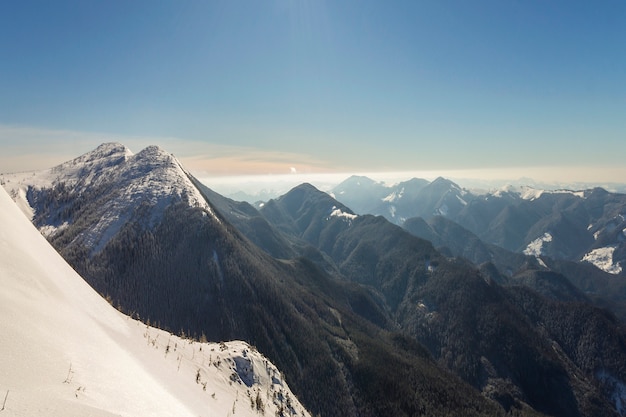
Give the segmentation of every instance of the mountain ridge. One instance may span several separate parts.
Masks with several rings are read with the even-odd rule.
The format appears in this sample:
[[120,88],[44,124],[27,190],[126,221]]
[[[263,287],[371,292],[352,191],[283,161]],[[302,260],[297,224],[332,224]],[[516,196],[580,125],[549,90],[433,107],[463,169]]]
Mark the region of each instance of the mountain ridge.
[[[441,417],[454,410],[471,415],[500,415],[499,407],[437,364],[416,342],[410,342],[391,325],[375,294],[362,286],[335,279],[305,257],[277,259],[262,251],[228,222],[225,215],[214,210],[215,218],[201,206],[190,205],[186,199],[164,199],[168,204],[156,211],[150,198],[135,201],[126,220],[121,215],[123,206],[107,205],[108,215],[121,219],[121,225],[95,253],[93,241],[76,238],[99,223],[100,209],[120,191],[112,182],[86,189],[79,193],[73,188],[59,186],[57,190],[36,186],[37,176],[25,175],[20,183],[12,176],[4,185],[21,187],[35,208],[35,219],[44,230],[46,225],[66,221],[68,225],[47,237],[70,263],[99,292],[121,308],[165,328],[213,340],[240,339],[253,344],[283,371],[288,384],[312,412],[328,416],[414,415],[419,409]],[[155,185],[147,179],[154,171],[131,170],[135,158],[129,158],[123,171],[118,164],[109,168],[118,172],[102,175],[114,178],[122,172],[143,173],[148,177],[138,175],[129,184],[138,188]],[[338,225],[349,223],[340,210],[333,216],[329,206],[325,215]],[[224,200],[219,205],[238,209],[237,215],[254,214],[249,207],[237,206]],[[197,181],[185,172],[176,170],[179,181]],[[388,396],[381,397],[374,394],[393,386]],[[166,181],[156,188],[171,190],[171,184]],[[400,373],[416,384],[395,379]],[[196,189],[202,199],[209,195]],[[146,222],[147,218],[155,218],[155,223]]]

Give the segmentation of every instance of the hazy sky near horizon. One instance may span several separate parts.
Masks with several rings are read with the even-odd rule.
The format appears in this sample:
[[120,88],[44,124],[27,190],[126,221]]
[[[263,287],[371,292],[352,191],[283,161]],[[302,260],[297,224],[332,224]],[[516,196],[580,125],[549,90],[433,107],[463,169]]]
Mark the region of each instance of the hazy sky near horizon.
[[50,167],[113,139],[136,151],[155,143],[178,156],[189,169],[204,176],[304,172],[347,172],[449,170],[543,172],[625,182],[626,174],[626,1],[499,0],[455,1],[288,0],[236,1],[32,1],[26,0],[0,3],[0,172]]

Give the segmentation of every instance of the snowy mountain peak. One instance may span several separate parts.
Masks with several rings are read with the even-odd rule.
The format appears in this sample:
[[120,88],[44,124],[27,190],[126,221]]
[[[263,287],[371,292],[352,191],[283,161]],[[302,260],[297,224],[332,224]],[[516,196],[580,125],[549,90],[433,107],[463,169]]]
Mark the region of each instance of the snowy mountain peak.
[[126,146],[118,142],[108,142],[100,145],[94,150],[85,154],[84,156],[91,156],[94,158],[101,158],[112,155],[127,155],[132,153]]
[[69,166],[74,166],[84,164],[89,164],[104,161],[118,161],[121,159],[125,159],[132,155],[132,152],[122,144],[114,142],[104,143],[100,145],[95,149],[80,156],[70,161],[63,163],[53,169],[60,170]]
[[136,155],[138,158],[155,159],[169,159],[167,160],[175,159],[172,155],[167,152],[160,147],[156,145],[150,145],[142,150]]
[[[220,223],[212,208],[191,180],[189,175],[175,157],[157,146],[150,146],[135,154],[120,143],[105,143],[88,153],[50,169],[31,173],[13,174],[7,177],[5,186],[26,214],[32,218],[45,235],[50,236],[74,224],[80,218],[90,217],[98,220],[81,231],[77,239],[87,241],[96,253],[129,221],[139,222],[143,227],[151,227],[172,204],[183,203],[200,209]],[[51,206],[45,202],[54,200],[62,194],[69,205]],[[82,207],[86,207],[91,200],[98,200],[97,212],[85,213]],[[55,219],[52,225],[49,221],[38,222],[38,218]],[[141,206],[141,215],[137,212]]]

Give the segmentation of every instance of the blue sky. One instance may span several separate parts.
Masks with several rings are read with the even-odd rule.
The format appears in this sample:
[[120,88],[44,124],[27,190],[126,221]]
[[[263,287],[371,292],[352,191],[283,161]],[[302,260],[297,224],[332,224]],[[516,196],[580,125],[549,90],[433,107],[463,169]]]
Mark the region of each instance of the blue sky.
[[439,170],[501,170],[515,168],[522,174],[548,169],[568,175],[626,182],[626,2],[614,1],[380,1],[269,0],[265,1],[7,1],[0,4],[0,172],[47,167],[87,151],[107,140],[121,141],[135,151],[153,142],[176,154],[192,171],[212,175],[226,175],[301,172],[351,172]]

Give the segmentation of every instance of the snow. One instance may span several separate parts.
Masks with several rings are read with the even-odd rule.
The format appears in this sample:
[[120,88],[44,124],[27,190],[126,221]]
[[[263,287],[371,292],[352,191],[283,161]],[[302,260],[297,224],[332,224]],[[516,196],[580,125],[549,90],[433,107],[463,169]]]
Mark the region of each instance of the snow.
[[[33,210],[25,195],[30,186],[36,189],[51,188],[58,184],[65,184],[73,194],[78,195],[108,184],[114,184],[117,192],[103,204],[99,221],[86,231],[84,236],[85,242],[97,252],[114,236],[133,214],[133,209],[145,202],[152,207],[152,215],[145,219],[147,226],[151,225],[173,201],[186,201],[191,207],[199,207],[220,223],[219,219],[198,189],[194,186],[187,173],[176,158],[156,146],[149,146],[135,155],[128,148],[118,143],[105,143],[92,151],[72,160],[50,169],[34,172],[3,175],[4,185],[27,217],[33,219]],[[53,225],[46,225],[45,235],[50,236],[59,231]]]
[[537,256],[536,259],[539,265],[543,267],[544,268],[548,269],[548,267],[545,263],[541,257]]
[[622,268],[620,264],[613,262],[613,254],[616,248],[615,246],[609,246],[605,247],[599,248],[594,249],[588,253],[583,256],[582,260],[593,264],[598,268],[608,273],[615,274],[619,274],[622,272]]
[[331,211],[327,220],[331,217],[337,217],[342,218],[351,223],[352,220],[356,219],[359,216],[357,215],[345,212],[335,206],[332,206]]
[[258,416],[255,401],[258,394],[268,415],[274,415],[281,398],[290,398],[297,416],[308,416],[282,379],[278,370],[257,351],[243,342],[203,343],[183,339],[129,318],[113,308],[92,289],[54,250],[21,212],[4,190],[0,189],[0,331],[2,338],[0,349],[0,401],[7,399],[2,416],[29,416],[36,415],[73,417],[84,416],[224,416],[231,415]]
[[538,198],[544,194],[568,194],[582,199],[586,198],[585,195],[585,191],[560,190],[543,190],[535,189],[528,187],[522,187],[523,189],[521,196],[523,199],[530,200],[534,200]]
[[505,185],[499,189],[486,194],[492,196],[501,198],[506,194],[518,194],[523,199],[533,201],[539,198],[544,194],[570,194],[582,199],[586,198],[585,191],[559,190],[550,190],[538,189],[528,186]]
[[449,209],[447,205],[448,204],[443,203],[441,206],[435,209],[435,215],[440,215],[446,217],[447,217],[449,213]]
[[552,235],[547,232],[540,237],[534,240],[524,249],[523,253],[526,255],[538,257],[543,254],[543,247],[545,243],[552,241]]
[[399,200],[403,197],[405,190],[404,186],[399,192],[395,191],[394,191],[390,194],[382,199],[383,202],[387,202],[391,203],[395,202]]
[[395,218],[397,209],[396,210],[396,206],[392,205],[390,206],[389,207],[389,212],[392,218]]
[[523,187],[521,188],[520,197],[523,199],[532,201],[539,198],[546,191],[544,190],[536,189],[529,187]]

